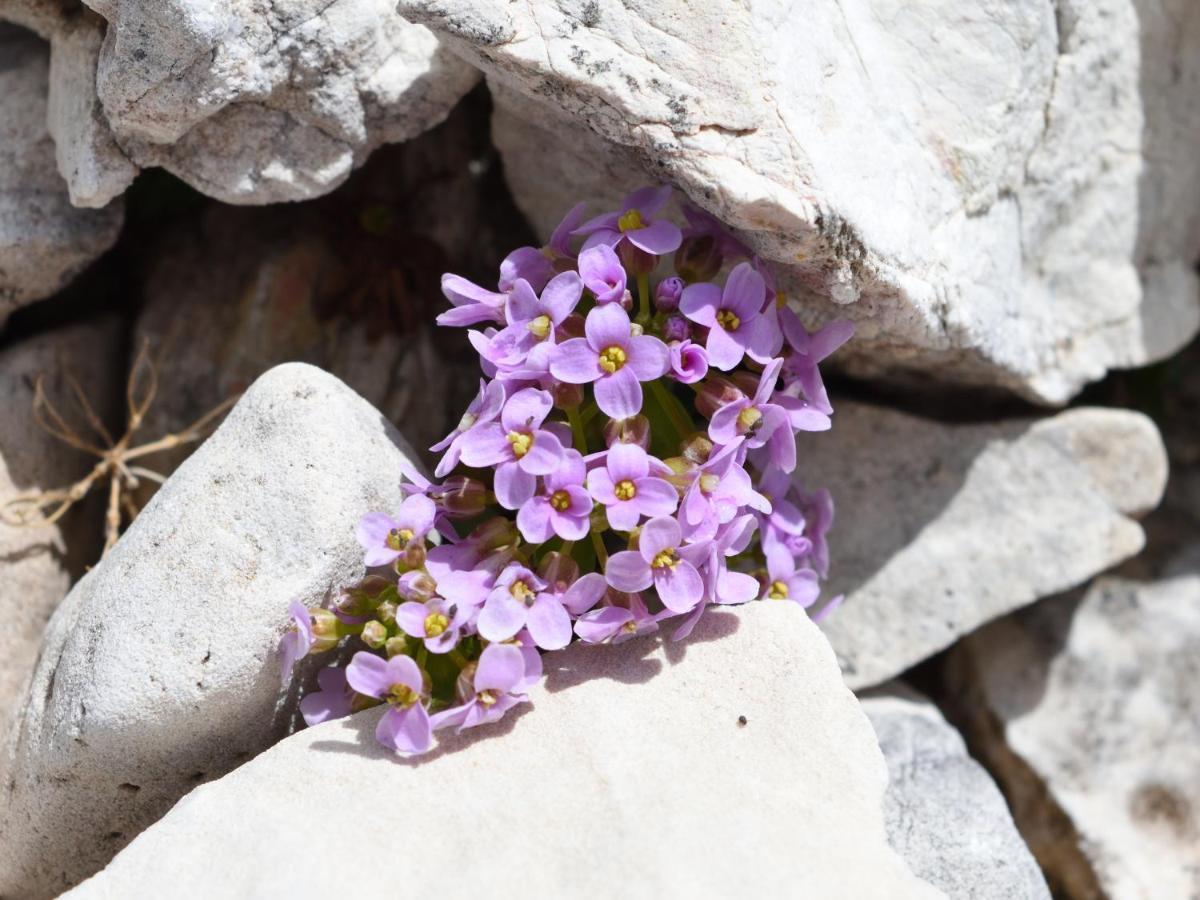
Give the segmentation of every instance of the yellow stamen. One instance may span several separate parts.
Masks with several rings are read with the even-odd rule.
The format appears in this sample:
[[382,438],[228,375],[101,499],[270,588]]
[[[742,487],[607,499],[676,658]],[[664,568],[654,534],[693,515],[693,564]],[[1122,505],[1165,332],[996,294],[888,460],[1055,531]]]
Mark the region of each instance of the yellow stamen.
[[768,595],[769,599],[781,600],[788,599],[789,595],[789,591],[788,586],[785,582],[776,580],[771,583]]
[[752,433],[757,430],[762,421],[763,417],[760,411],[755,407],[751,406],[744,409],[740,412],[737,418],[737,430],[739,434]]
[[740,325],[740,318],[731,310],[721,309],[716,315],[716,321],[719,326],[727,331],[732,331],[737,329]]
[[405,684],[395,684],[390,687],[384,699],[390,705],[402,708],[406,708],[412,706],[418,699],[418,694]]
[[491,690],[485,690],[478,693],[477,698],[482,705],[489,707],[495,704],[498,698],[495,692]]
[[534,592],[530,588],[527,583],[522,580],[517,580],[509,588],[511,596],[519,601],[524,602],[529,598],[533,596]]
[[512,431],[507,434],[507,439],[511,445],[515,457],[519,459],[528,453],[533,443],[533,437],[530,433]]
[[633,499],[637,493],[636,485],[631,480],[622,480],[615,485],[614,492],[617,498],[624,501]]
[[700,477],[699,482],[699,486],[702,493],[711,494],[718,486],[720,482],[720,477],[712,474],[705,474]]
[[557,511],[564,511],[568,509],[571,503],[570,496],[565,490],[560,490],[553,493],[550,498],[550,503],[553,509]]
[[388,534],[385,540],[386,545],[391,549],[396,550],[402,550],[413,539],[413,532],[409,529],[391,529]]
[[645,225],[640,211],[635,208],[627,211],[620,216],[618,220],[618,225],[619,229],[622,233],[643,228]]
[[621,627],[622,630],[633,635],[637,630],[637,624],[635,620],[631,620],[624,623]]
[[652,561],[652,568],[668,568],[673,569],[678,565],[679,559],[674,548],[667,548],[657,554]]
[[777,308],[783,308],[787,303],[787,295],[782,291],[776,291],[775,302]]
[[599,355],[599,363],[602,369],[609,373],[613,373],[622,368],[626,361],[627,357],[624,349],[617,346],[611,346],[603,350]]
[[541,315],[531,321],[527,326],[528,330],[539,339],[545,339],[549,333],[551,325],[551,321],[549,317],[545,315]]
[[446,631],[449,625],[449,618],[443,614],[435,612],[427,616],[424,622],[424,628],[426,637],[438,637]]

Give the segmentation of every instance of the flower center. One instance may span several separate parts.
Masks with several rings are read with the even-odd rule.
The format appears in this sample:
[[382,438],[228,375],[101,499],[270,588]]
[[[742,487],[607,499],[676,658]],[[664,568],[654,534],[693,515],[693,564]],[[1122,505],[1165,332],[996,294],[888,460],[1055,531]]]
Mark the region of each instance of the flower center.
[[639,210],[635,208],[627,211],[620,216],[618,220],[618,224],[619,230],[623,233],[645,227],[645,223]]
[[560,512],[568,509],[570,505],[570,495],[564,490],[558,490],[553,493],[550,498],[550,503],[553,509]]
[[674,569],[677,565],[679,561],[675,548],[668,548],[659,552],[654,558],[652,562],[652,567],[656,569],[666,568],[669,569]]
[[716,314],[716,321],[719,326],[727,331],[732,331],[737,329],[740,325],[740,319],[733,310],[723,309]]
[[507,439],[511,446],[514,455],[518,460],[528,453],[533,443],[533,435],[526,432],[522,432],[512,431],[507,434]]
[[394,684],[388,690],[384,698],[387,703],[393,706],[404,708],[412,706],[418,699],[418,694],[405,684]]
[[622,625],[621,629],[627,633],[636,634],[638,626],[636,620],[629,620]]
[[541,315],[531,321],[527,326],[528,330],[539,339],[545,339],[549,333],[551,325],[551,319],[546,315]]
[[527,583],[523,580],[517,580],[510,586],[509,590],[512,597],[521,602],[525,602],[529,599],[533,597],[534,593]]
[[617,483],[614,488],[614,493],[619,500],[625,501],[633,499],[637,494],[637,486],[631,481],[627,479]]
[[707,494],[711,494],[719,486],[720,480],[719,476],[712,474],[703,474],[699,480],[699,486],[702,493]]
[[777,308],[783,308],[787,303],[787,295],[782,291],[776,291],[775,302]]
[[617,371],[625,364],[627,357],[625,350],[618,346],[610,346],[600,353],[598,359],[600,365],[602,369],[609,373],[613,373]]
[[754,433],[759,427],[763,418],[762,413],[755,407],[751,406],[742,410],[737,417],[737,430],[739,434]]
[[440,636],[446,631],[449,625],[449,620],[447,616],[439,612],[435,612],[428,615],[424,621],[424,628],[426,636],[431,638]]
[[769,599],[781,600],[789,598],[789,591],[787,583],[782,581],[776,580],[771,583],[768,595]]
[[482,705],[489,707],[495,704],[498,698],[496,692],[492,690],[485,690],[478,693],[477,698]]
[[413,532],[408,528],[397,529],[393,528],[389,532],[385,540],[387,547],[393,550],[402,550],[413,537]]

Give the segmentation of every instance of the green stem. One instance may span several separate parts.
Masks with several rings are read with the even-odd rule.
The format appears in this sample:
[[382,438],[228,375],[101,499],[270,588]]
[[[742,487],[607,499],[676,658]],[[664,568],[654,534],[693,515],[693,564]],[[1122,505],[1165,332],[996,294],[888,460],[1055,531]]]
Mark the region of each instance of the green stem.
[[648,383],[656,400],[667,416],[678,433],[677,438],[679,442],[683,441],[696,430],[693,422],[688,418],[676,399],[670,395],[665,385],[659,379]]
[[599,533],[591,530],[590,534],[593,546],[595,550],[600,570],[603,571],[607,563],[608,556]]
[[428,657],[428,651],[423,641],[418,649],[416,661],[420,669],[425,670]]
[[566,410],[574,441],[577,445],[575,448],[583,455],[587,455],[586,442],[583,424],[577,407]]
[[637,320],[644,327],[649,324],[651,316],[651,305],[650,294],[649,273],[637,275],[637,282],[639,297],[639,312]]

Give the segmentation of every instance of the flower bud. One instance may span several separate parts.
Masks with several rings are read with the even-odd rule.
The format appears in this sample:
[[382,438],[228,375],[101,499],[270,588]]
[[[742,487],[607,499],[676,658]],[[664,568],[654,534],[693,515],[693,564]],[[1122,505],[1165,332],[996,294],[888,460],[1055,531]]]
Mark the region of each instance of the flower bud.
[[556,382],[553,389],[554,405],[557,409],[568,410],[576,409],[583,404],[584,396],[584,389],[582,385],[572,384],[564,382]]
[[676,456],[663,460],[664,464],[671,470],[671,474],[666,476],[666,480],[672,484],[678,490],[682,492],[689,488],[695,479],[699,464],[693,460],[683,456]]
[[386,624],[395,624],[395,613],[398,607],[397,603],[390,601],[385,601],[379,605],[376,612],[378,620]]
[[589,515],[589,527],[592,532],[602,533],[610,527],[607,520],[606,508],[600,504],[596,504]]
[[410,542],[406,547],[401,558],[405,567],[409,570],[416,570],[422,568],[425,564],[427,553],[424,540]]
[[634,305],[634,299],[631,291],[627,287],[619,301],[622,308],[628,313],[632,313]]
[[404,654],[407,647],[407,638],[403,635],[397,635],[387,639],[384,646],[386,654],[388,658],[395,656]]
[[337,646],[340,638],[340,622],[332,611],[321,608],[309,609],[312,624],[313,634],[313,641],[311,649],[314,652],[322,652],[332,649]]
[[684,239],[675,253],[674,260],[675,269],[687,282],[692,283],[706,281],[714,277],[720,270],[723,263],[723,258],[717,243],[712,235],[698,235]]
[[387,641],[388,635],[387,628],[381,622],[373,620],[366,623],[361,634],[361,638],[366,645],[372,649],[381,649]]
[[472,661],[466,664],[456,677],[455,686],[455,696],[458,703],[467,703],[475,696],[474,679],[478,666],[477,662]]
[[516,546],[519,541],[519,535],[514,521],[499,517],[493,517],[480,524],[471,534],[469,539],[482,555]]
[[695,402],[697,409],[704,417],[709,418],[723,405],[740,399],[745,395],[733,382],[720,376],[711,376],[702,383]]
[[629,418],[618,420],[609,420],[604,427],[604,437],[606,446],[610,447],[617,443],[635,444],[645,450],[649,450],[650,436],[650,421],[643,415],[639,414]]
[[476,479],[461,475],[447,478],[443,485],[439,503],[442,510],[449,518],[470,518],[483,513],[488,506],[488,491],[486,485]]
[[538,569],[539,576],[549,584],[553,590],[560,592],[564,591],[580,577],[580,569],[578,563],[570,556],[557,551],[546,554]]
[[618,255],[627,272],[635,276],[647,275],[654,270],[657,264],[657,257],[640,249],[627,240],[622,240],[618,248]]
[[426,602],[436,593],[436,583],[431,576],[422,571],[413,571],[404,574],[400,579],[397,585],[398,595],[408,600],[419,602]]
[[713,443],[706,435],[699,433],[688,440],[682,450],[682,457],[689,462],[699,466],[707,462],[713,449]]
[[691,336],[691,326],[687,319],[679,315],[669,315],[665,321],[663,329],[663,339],[669,342],[680,341],[687,339]]
[[345,616],[356,618],[370,615],[384,598],[395,593],[395,589],[391,582],[381,576],[368,574],[359,584],[346,589],[336,604],[336,611]]
[[676,276],[671,276],[660,282],[656,287],[654,297],[654,302],[657,309],[663,312],[671,312],[677,309],[684,287],[684,280]]

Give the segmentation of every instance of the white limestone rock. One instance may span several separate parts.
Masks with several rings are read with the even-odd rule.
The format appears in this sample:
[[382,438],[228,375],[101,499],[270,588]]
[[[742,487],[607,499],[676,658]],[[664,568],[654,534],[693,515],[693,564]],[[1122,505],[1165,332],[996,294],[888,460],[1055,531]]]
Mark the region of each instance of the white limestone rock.
[[1077,408],[1047,418],[982,425],[949,425],[855,402],[836,403],[835,428],[806,443],[801,474],[813,485],[831,489],[838,515],[830,538],[833,557],[827,595],[846,594],[845,604],[822,624],[853,688],[867,687],[891,678],[990,620],[1036,600],[1067,589],[1141,551],[1145,538],[1134,518],[1155,507],[1162,495],[1167,473],[1166,453],[1154,424],[1142,414],[1116,409]]
[[782,282],[813,319],[849,317],[858,323],[858,339],[842,356],[857,372],[1004,386],[1039,401],[1060,402],[1107,370],[1161,359],[1184,344],[1200,322],[1195,262],[1200,254],[1200,22],[1191,0],[1136,0],[907,3],[889,0],[702,4],[657,0],[535,0],[519,4],[466,0],[399,0],[401,14],[435,29],[487,74],[497,96],[495,134],[514,193],[543,236],[578,198],[608,207],[621,192],[647,179],[671,181],[783,269]]
[[413,457],[397,433],[371,406],[330,375],[304,364],[289,364],[273,369],[256,381],[217,431],[168,480],[110,553],[75,588],[50,620],[42,653],[16,731],[0,798],[0,896],[55,895],[102,867],[115,852],[204,778],[220,775],[267,747],[285,733],[294,697],[281,698],[276,647],[294,597],[312,606],[364,573],[353,527],[364,511],[393,508],[400,502],[399,475]]
[[45,42],[24,29],[0,21],[0,167],[0,328],[16,308],[55,293],[115,242],[123,220],[122,206],[116,203],[103,210],[82,210],[71,207],[65,183],[56,169],[55,146],[47,130],[49,51]]
[[1008,794],[1017,822],[1059,896],[1139,898],[1193,897],[1200,893],[1200,725],[1196,689],[1200,681],[1200,546],[1195,546],[1164,579],[1148,582],[1100,578],[1085,592],[1045,602],[988,626],[962,643],[951,658],[951,683],[959,689],[961,714],[978,752]]
[[875,731],[890,774],[884,808],[889,842],[916,874],[942,890],[948,897],[1005,900],[1049,900],[1050,895],[1043,875],[1016,828],[1001,793],[982,766],[970,757],[962,738],[929,701],[897,685],[888,685],[882,693],[859,697]]
[[[94,460],[54,438],[36,422],[32,405],[37,378],[44,377],[45,393],[70,416],[75,410],[67,378],[68,372],[86,387],[90,401],[102,417],[110,418],[120,394],[120,383],[125,368],[122,342],[117,322],[112,319],[64,328],[12,346],[0,354],[0,503],[32,490],[64,488],[86,474]],[[102,519],[78,508],[54,526],[24,527],[0,522],[0,672],[0,749],[5,745],[10,719],[23,694],[41,647],[43,630],[53,610],[68,592],[73,577],[99,556],[102,534]]]
[[[293,897],[431,895],[446,891],[448,865],[455,885],[485,885],[489,897],[578,896],[696,897],[700,896],[929,897],[939,893],[913,876],[886,843],[883,814],[886,769],[866,718],[842,683],[826,641],[793,605],[754,603],[732,612],[710,612],[683,646],[645,638],[616,647],[575,646],[546,657],[548,679],[534,694],[533,708],[464,738],[450,738],[426,760],[408,765],[379,748],[372,737],[378,709],[300,732],[215,783],[198,788],[124,850],[104,871],[71,893],[72,898],[244,896],[268,893]],[[397,865],[312,865],[339,836],[389,835]]]

